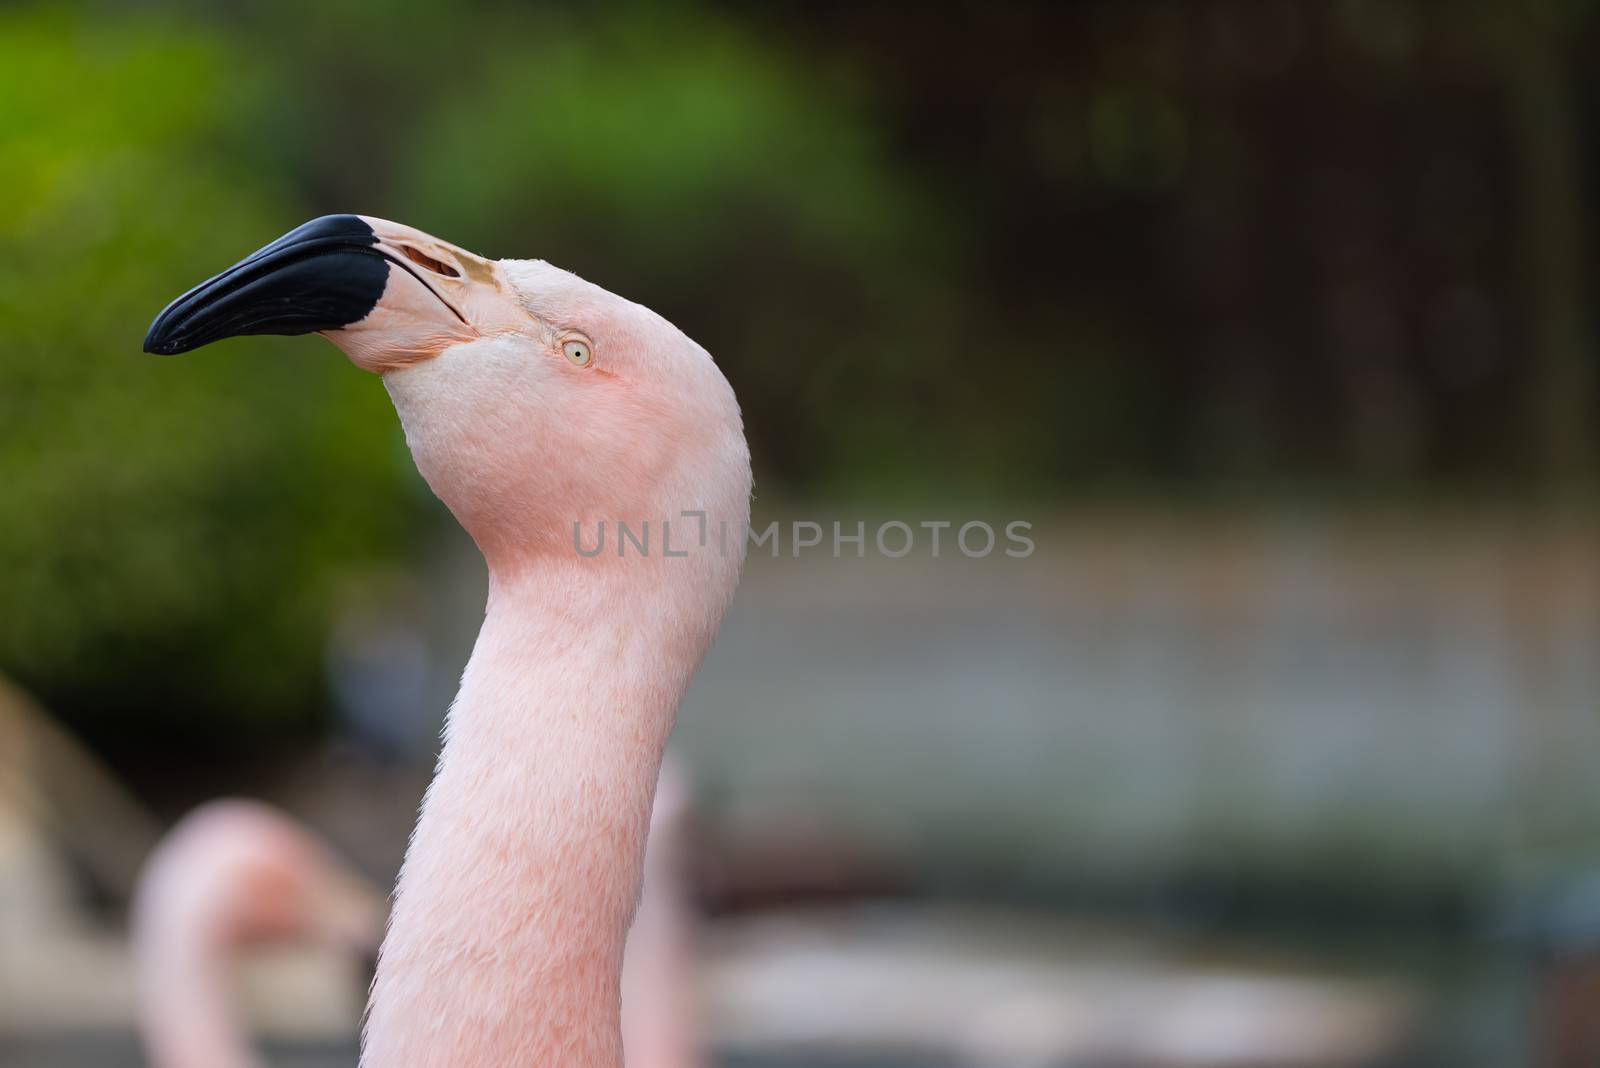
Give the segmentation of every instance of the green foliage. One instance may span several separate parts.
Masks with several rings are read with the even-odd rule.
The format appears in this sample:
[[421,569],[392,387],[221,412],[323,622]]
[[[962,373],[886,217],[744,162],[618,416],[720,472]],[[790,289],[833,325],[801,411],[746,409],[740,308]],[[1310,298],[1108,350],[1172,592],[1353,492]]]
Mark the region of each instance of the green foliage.
[[142,333],[156,311],[178,292],[302,219],[304,211],[215,146],[250,103],[242,56],[213,34],[161,24],[12,9],[0,15],[0,170],[9,196],[0,205],[0,316],[5,340],[0,352],[0,668],[41,692],[79,728],[112,745],[143,735],[158,744],[180,728],[248,742],[264,731],[313,722],[321,707],[320,652],[335,577],[349,563],[398,548],[406,496],[383,391],[329,349],[275,340],[240,342],[178,361],[141,354]]

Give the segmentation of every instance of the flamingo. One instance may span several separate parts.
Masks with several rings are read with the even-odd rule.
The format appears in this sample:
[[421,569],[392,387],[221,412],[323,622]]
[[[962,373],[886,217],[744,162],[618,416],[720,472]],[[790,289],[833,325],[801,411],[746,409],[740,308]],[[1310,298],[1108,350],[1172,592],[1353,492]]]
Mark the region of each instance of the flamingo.
[[334,853],[296,822],[264,804],[241,800],[209,801],[188,815],[156,846],[141,875],[133,904],[133,940],[140,998],[139,1018],[148,1059],[158,1068],[262,1068],[237,1020],[226,979],[231,956],[240,945],[284,941],[311,941],[352,953],[370,954],[378,946],[387,902],[382,894],[338,860]]
[[699,1027],[699,1012],[695,1000],[694,918],[688,895],[688,825],[693,806],[691,783],[683,764],[669,752],[661,768],[645,852],[643,887],[639,907],[625,946],[622,980],[622,1021],[625,1057],[629,1068],[705,1068],[708,1054]]
[[[717,630],[738,581],[751,487],[749,456],[734,393],[706,351],[657,314],[540,260],[489,260],[409,227],[365,216],[336,214],[306,223],[175,300],[152,322],[144,348],[172,355],[239,334],[324,334],[358,367],[382,375],[419,473],[473,539],[485,559],[490,581],[484,621],[447,719],[441,753],[403,863],[371,993],[360,1059],[367,1068],[551,1065],[616,1068],[622,1064],[620,989],[624,942],[640,892],[647,827],[663,749],[684,691]],[[643,538],[602,540],[621,523]],[[589,554],[596,531],[604,550]]]

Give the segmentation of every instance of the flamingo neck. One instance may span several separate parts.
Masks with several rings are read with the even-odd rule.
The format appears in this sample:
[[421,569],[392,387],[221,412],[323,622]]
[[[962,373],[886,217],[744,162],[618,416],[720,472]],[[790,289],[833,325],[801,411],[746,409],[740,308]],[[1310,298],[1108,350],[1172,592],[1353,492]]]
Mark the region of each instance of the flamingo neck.
[[264,1068],[239,1022],[233,998],[229,948],[211,929],[197,929],[192,917],[175,905],[170,914],[142,924],[139,953],[142,1033],[150,1062],[160,1068]]
[[629,561],[630,566],[550,558],[492,578],[486,618],[447,721],[443,751],[404,863],[372,993],[362,1063],[373,1068],[429,1068],[466,1065],[561,1065],[565,1068],[620,1068],[619,980],[624,941],[638,896],[649,815],[662,753],[680,699],[715,627],[684,627],[682,619],[699,617],[680,582],[653,570],[685,561]]

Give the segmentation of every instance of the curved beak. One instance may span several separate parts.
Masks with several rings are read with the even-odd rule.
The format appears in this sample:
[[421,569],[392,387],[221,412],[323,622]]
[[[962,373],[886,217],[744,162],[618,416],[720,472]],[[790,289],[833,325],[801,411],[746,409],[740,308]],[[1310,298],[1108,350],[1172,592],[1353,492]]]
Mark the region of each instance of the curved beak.
[[174,300],[154,319],[144,340],[145,352],[166,355],[183,353],[228,337],[256,334],[295,335],[320,332],[341,347],[359,367],[381,372],[431,357],[447,347],[510,328],[527,318],[509,297],[498,265],[419,231],[382,220],[347,214],[323,216],[299,227]]

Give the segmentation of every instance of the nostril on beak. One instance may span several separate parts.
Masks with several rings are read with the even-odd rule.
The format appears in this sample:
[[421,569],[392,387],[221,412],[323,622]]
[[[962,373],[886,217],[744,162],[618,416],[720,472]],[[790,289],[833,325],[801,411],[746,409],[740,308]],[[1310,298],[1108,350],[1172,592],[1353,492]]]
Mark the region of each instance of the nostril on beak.
[[454,267],[430,256],[410,246],[400,245],[400,250],[406,257],[414,263],[432,272],[452,278],[460,278],[460,272]]

